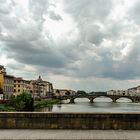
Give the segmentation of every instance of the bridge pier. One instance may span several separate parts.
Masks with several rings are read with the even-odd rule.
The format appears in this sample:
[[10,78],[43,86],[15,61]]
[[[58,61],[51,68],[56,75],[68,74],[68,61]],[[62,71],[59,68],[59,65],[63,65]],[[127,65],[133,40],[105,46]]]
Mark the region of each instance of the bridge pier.
[[113,103],[116,103],[117,98],[116,100],[116,98],[112,98]]
[[94,101],[93,102],[94,98],[89,98],[90,102],[91,103],[95,102]]
[[68,103],[75,103],[74,99],[76,98],[70,98],[70,102]]
[[139,99],[135,98],[133,100],[132,98],[132,103],[139,103],[140,101]]

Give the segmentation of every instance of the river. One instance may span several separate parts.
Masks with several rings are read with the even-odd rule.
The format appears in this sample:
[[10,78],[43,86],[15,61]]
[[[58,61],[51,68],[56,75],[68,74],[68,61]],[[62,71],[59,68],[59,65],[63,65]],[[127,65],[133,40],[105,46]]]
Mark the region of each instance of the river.
[[113,103],[110,98],[104,98],[99,97],[101,98],[96,98],[94,101],[94,103],[89,103],[89,100],[87,99],[75,99],[75,104],[70,104],[69,101],[63,101],[63,103],[61,104],[55,105],[48,107],[43,108],[36,111],[43,112],[84,112],[99,112],[106,113],[104,112],[113,113],[118,112],[122,113],[127,112],[140,112],[140,103],[132,103],[131,100],[123,98],[117,100],[117,103]]

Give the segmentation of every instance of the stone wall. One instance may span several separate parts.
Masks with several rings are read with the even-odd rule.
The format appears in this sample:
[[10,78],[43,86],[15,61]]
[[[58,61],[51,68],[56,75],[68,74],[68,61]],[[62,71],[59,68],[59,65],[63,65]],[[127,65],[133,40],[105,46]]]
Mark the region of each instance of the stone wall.
[[111,129],[136,130],[140,130],[140,114],[134,113],[135,114],[127,113],[122,113],[124,114],[118,113],[34,113],[36,112],[30,113],[31,112],[27,113],[22,112],[20,113],[13,113],[7,112],[9,113],[0,113],[0,128],[2,129],[6,128],[19,129],[95,129],[99,130]]

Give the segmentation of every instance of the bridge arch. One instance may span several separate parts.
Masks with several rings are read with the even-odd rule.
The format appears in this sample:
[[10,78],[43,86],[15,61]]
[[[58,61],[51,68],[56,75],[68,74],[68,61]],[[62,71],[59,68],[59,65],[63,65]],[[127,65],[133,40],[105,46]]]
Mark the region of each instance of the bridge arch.
[[93,97],[89,97],[90,103],[93,103],[95,99],[102,97],[108,98],[111,99],[112,102],[116,102],[116,98],[115,100],[112,96],[104,95],[97,95]]

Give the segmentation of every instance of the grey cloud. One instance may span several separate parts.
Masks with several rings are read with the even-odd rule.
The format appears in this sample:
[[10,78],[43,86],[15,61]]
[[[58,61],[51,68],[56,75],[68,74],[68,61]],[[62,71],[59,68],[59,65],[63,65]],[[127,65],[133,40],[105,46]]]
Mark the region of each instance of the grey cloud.
[[[97,48],[95,52],[101,57],[100,61],[99,62],[96,58],[96,56],[92,56],[92,57],[85,53],[85,51],[81,52],[84,55],[81,55],[81,59],[79,59],[79,63],[77,64],[76,62],[75,65],[70,69],[72,70],[70,74],[70,75],[74,75],[78,77],[85,77],[83,78],[89,77],[93,77],[108,78],[120,80],[136,79],[140,78],[139,70],[140,64],[140,54],[139,56],[140,49],[137,45],[140,43],[138,42],[136,43],[134,43],[133,46],[130,46],[133,48],[129,54],[122,60],[113,60],[112,55],[110,48],[103,49],[103,47],[99,48]],[[87,47],[86,50],[88,49]]]
[[9,57],[12,58],[13,58],[19,62],[23,63],[28,64],[47,67],[64,67],[66,59],[65,58],[62,53],[58,51],[60,50],[55,50],[49,47],[45,48],[44,48],[40,46],[35,47],[32,43],[27,42],[23,41],[24,42],[21,41],[17,42],[11,42],[7,43],[7,47],[5,49],[8,51],[6,52],[10,52]]
[[62,17],[58,14],[57,14],[53,11],[49,11],[49,17],[54,20],[59,20],[57,21],[62,20]]
[[0,8],[0,15],[5,14],[3,15],[10,13],[10,12],[12,9],[12,7],[13,3],[9,0],[0,0],[1,5]]
[[[99,0],[95,1],[91,0],[83,0],[81,3],[81,0],[72,0],[68,2],[66,4],[66,0],[65,2],[65,10],[68,14],[72,15],[75,21],[77,22],[81,37],[81,41],[84,40],[82,41],[90,42],[96,45],[99,45],[102,41],[104,37],[105,39],[107,35],[108,37],[108,34],[102,31],[99,26],[98,23],[104,26],[104,24],[108,15],[109,15],[112,8],[112,4],[111,0],[108,1],[104,0]],[[102,5],[104,6],[101,6]]]
[[[0,38],[5,44],[5,50],[9,58],[13,58],[20,63],[25,64],[34,65],[39,70],[48,70],[55,74],[66,75],[79,78],[84,77],[84,78],[93,77],[105,78],[120,79],[122,80],[127,79],[135,79],[139,77],[140,58],[139,53],[140,52],[139,45],[139,37],[132,39],[134,43],[131,47],[131,51],[121,60],[114,60],[113,56],[117,57],[121,57],[121,50],[126,46],[116,44],[122,40],[127,43],[122,33],[133,32],[130,24],[124,25],[123,22],[128,20],[127,18],[122,21],[115,21],[108,19],[108,15],[110,14],[112,7],[112,0],[76,0],[64,1],[65,12],[70,15],[76,25],[79,35],[72,40],[68,40],[67,36],[63,36],[63,39],[58,41],[52,40],[54,39],[48,35],[50,34],[46,31],[48,33],[47,40],[43,35],[44,31],[43,26],[44,21],[46,22],[43,15],[49,15],[55,22],[59,22],[59,20],[65,20],[57,13],[48,9],[52,1],[42,0],[29,0],[29,9],[30,13],[29,20],[27,20],[21,17],[24,22],[23,24],[18,17],[12,18],[8,15],[8,12],[0,12],[7,16],[2,16],[0,23],[1,23],[1,31],[6,30],[9,36],[1,36]],[[112,46],[106,46],[105,48],[103,43],[104,39],[108,40],[112,42]]]
[[81,28],[81,39],[84,41],[92,43],[96,45],[98,45],[102,42],[103,38],[107,35],[101,31],[100,32],[100,27],[96,25],[91,25],[87,23],[86,28],[85,26],[82,30]]
[[67,12],[71,14],[76,18],[79,20],[84,20],[80,18],[82,17],[89,18],[93,18],[94,21],[94,18],[99,19],[101,19],[107,16],[109,13],[110,12],[112,3],[111,0],[105,1],[107,0],[95,0],[97,1],[89,0],[82,0],[82,3],[81,0],[72,0],[68,2],[66,1],[64,1],[66,5],[66,8],[65,8]]
[[131,20],[134,20],[139,26],[140,22],[140,1],[138,0],[134,0],[135,3],[134,4],[130,10],[129,8],[129,15],[131,16],[129,16]]
[[49,4],[49,0],[45,1],[47,0],[40,0],[42,1],[38,0],[29,0],[29,4],[31,11],[33,15],[33,18],[37,19],[35,20],[40,20],[41,19],[42,21],[43,17],[43,13],[44,14],[47,12]]

